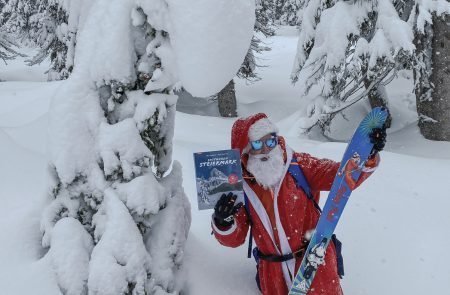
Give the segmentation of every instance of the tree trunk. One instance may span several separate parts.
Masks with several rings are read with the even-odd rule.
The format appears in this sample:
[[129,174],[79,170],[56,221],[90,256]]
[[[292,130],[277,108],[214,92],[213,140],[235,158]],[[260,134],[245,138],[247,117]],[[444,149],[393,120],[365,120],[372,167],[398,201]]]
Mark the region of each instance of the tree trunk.
[[235,91],[234,81],[232,79],[218,94],[218,102],[219,112],[222,117],[237,117],[237,105]]
[[427,25],[425,29],[425,34],[415,38],[419,61],[425,69],[421,69],[414,72],[417,83],[416,88],[417,109],[419,117],[418,125],[423,136],[428,139],[433,140],[450,141],[450,16],[442,17],[437,17],[433,14],[433,25]]
[[[390,128],[392,121],[392,117],[389,111],[387,97],[386,91],[384,86],[379,84],[380,85],[374,86],[368,94],[369,102],[371,106],[372,109],[376,107],[385,107],[388,111],[388,117],[385,124],[386,128]],[[373,82],[369,79],[365,79],[364,84],[366,88]]]

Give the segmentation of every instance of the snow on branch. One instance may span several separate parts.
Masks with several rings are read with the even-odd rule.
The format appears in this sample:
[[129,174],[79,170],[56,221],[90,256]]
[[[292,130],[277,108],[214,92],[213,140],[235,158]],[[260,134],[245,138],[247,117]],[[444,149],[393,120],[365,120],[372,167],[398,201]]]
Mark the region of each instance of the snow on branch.
[[86,282],[88,279],[90,258],[93,247],[93,241],[91,236],[86,232],[84,228],[77,219],[71,217],[67,217],[58,221],[54,227],[51,242],[52,247],[49,251],[48,256],[51,264],[56,274],[58,283],[64,294],[70,295],[87,294]]
[[412,68],[413,53],[415,49],[413,31],[410,25],[400,17],[399,13],[394,6],[392,0],[321,2],[317,0],[311,0],[303,11],[297,54],[292,73],[293,82],[300,83],[302,91],[301,96],[306,95],[313,87],[320,88],[320,95],[313,99],[307,113],[309,118],[303,120],[306,132],[317,124],[323,128],[329,125],[334,115],[364,98],[381,83],[385,84],[393,79],[386,79],[388,74],[406,68]]
[[415,0],[417,9],[417,14],[415,22],[415,29],[424,35],[424,29],[426,24],[432,24],[432,13],[434,13],[438,16],[447,15],[445,14],[450,14],[450,2],[443,0]]
[[[183,287],[180,276],[184,247],[191,222],[189,201],[183,191],[180,165],[172,162],[172,141],[174,129],[176,96],[172,94],[177,80],[173,49],[169,32],[171,21],[166,0],[146,2],[145,10],[137,0],[100,0],[93,2],[77,35],[76,57],[72,75],[57,91],[51,105],[49,118],[50,152],[50,201],[41,219],[42,245],[50,248],[46,258],[52,261],[56,279],[64,294],[165,294],[178,293]],[[79,257],[78,275],[70,275],[77,269],[69,269],[61,258],[65,251],[72,251],[71,261]],[[73,239],[64,244],[60,229],[63,225]],[[150,84],[159,86],[146,88]]]
[[[129,118],[112,125],[102,122],[99,127],[98,143],[100,156],[103,163],[103,169],[107,178],[112,176],[116,179],[122,176],[126,181],[142,174],[142,169],[149,166],[152,155],[141,139],[134,120]],[[118,173],[122,175],[114,175]]]
[[26,57],[25,56],[27,55],[22,54],[13,48],[18,46],[16,42],[9,36],[6,33],[0,32],[0,59],[1,59],[6,63],[7,60],[11,60],[18,56]]
[[145,294],[145,286],[147,279],[151,274],[150,268],[151,262],[151,258],[146,249],[143,243],[143,238],[129,212],[127,207],[120,201],[116,193],[111,189],[105,190],[105,198],[100,209],[95,215],[93,219],[93,224],[96,228],[95,233],[95,237],[96,245],[92,252],[91,259],[89,265],[90,270],[88,283],[89,293],[98,295],[119,294],[124,294],[133,292],[133,294]]

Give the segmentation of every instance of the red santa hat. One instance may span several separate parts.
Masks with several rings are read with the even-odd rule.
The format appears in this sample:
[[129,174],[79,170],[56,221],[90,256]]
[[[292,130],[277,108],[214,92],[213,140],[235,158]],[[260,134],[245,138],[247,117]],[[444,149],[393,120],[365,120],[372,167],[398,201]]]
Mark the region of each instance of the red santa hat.
[[257,114],[253,115],[246,118],[241,118],[235,121],[232,128],[231,137],[231,147],[239,149],[241,154],[247,151],[250,141],[258,140],[265,135],[278,132],[278,128],[268,119],[266,114],[262,113]]

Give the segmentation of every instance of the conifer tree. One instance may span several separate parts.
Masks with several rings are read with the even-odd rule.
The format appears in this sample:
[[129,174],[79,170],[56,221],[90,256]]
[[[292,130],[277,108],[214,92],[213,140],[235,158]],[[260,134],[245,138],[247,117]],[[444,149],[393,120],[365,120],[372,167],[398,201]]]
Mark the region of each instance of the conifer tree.
[[261,65],[257,63],[257,55],[270,50],[270,47],[264,44],[260,37],[261,33],[265,37],[269,37],[274,35],[274,26],[273,22],[274,8],[274,4],[272,1],[264,0],[256,0],[256,19],[254,27],[254,34],[250,46],[249,50],[239,71],[237,75],[239,78],[243,78],[252,81],[256,81],[260,79],[256,72],[256,68]]
[[[422,32],[426,23],[431,23],[431,13],[442,14],[449,9],[449,3],[443,0],[403,0],[353,1],[337,2],[333,0],[311,0],[303,10],[297,55],[292,74],[292,81],[302,83],[305,95],[314,86],[320,86],[321,92],[308,107],[307,116],[303,122],[303,129],[308,130],[318,125],[325,133],[335,115],[362,99],[368,98],[371,106],[388,106],[384,87],[395,78],[399,70],[414,69],[417,77],[424,77],[431,74],[431,64],[423,61],[428,54],[421,49],[427,43],[425,39],[430,38],[430,34],[424,34],[424,41],[417,43],[417,32]],[[431,85],[425,79],[422,85]]]
[[320,87],[321,93],[309,106],[307,112],[308,118],[303,121],[303,129],[308,130],[317,125],[326,132],[334,116],[363,98],[372,96],[374,103],[378,98],[378,103],[387,106],[382,87],[391,81],[401,69],[412,68],[414,47],[412,30],[409,24],[401,19],[391,0],[365,1],[353,1],[337,2],[333,0],[313,0],[308,3],[303,12],[297,55],[292,74],[292,80],[302,84],[305,95],[315,84]]
[[31,66],[42,63],[46,58],[50,59],[50,66],[47,72],[48,76],[48,80],[57,80],[66,79],[70,74],[73,69],[73,65],[77,31],[80,13],[88,1],[82,0],[11,0],[4,3],[3,8],[0,4],[0,23],[3,31],[13,34],[18,37],[21,43],[39,48],[37,54],[26,61]]
[[[92,3],[82,27],[86,28],[77,38],[77,57],[73,72],[56,94],[50,112],[50,163],[51,185],[49,191],[50,202],[41,220],[42,242],[49,250],[46,258],[51,262],[59,286],[63,294],[177,294],[182,286],[178,279],[178,272],[183,260],[183,251],[190,225],[190,206],[182,187],[181,165],[172,159],[172,149],[176,96],[172,94],[175,82],[174,61],[168,30],[168,4],[162,0],[158,6],[151,1],[127,0],[99,0]],[[111,29],[115,34],[107,34]]]
[[50,67],[47,72],[48,76],[48,80],[60,80],[68,78],[73,69],[74,63],[74,57],[79,18],[82,7],[86,4],[84,0],[73,0],[69,1],[53,0],[38,0],[35,13],[30,18],[30,24],[34,29],[30,38],[39,49],[37,54],[28,60],[28,65],[32,66],[40,63],[49,57],[50,61]]
[[305,4],[305,0],[286,0],[282,8],[280,19],[280,24],[294,26],[298,26],[301,22],[302,10]]
[[2,31],[9,33],[14,33],[17,39],[23,42],[28,41],[30,33],[33,29],[29,22],[30,16],[34,14],[36,7],[36,0],[9,0],[7,1],[3,0],[3,4],[0,4],[0,26]]
[[1,32],[0,33],[0,59],[5,63],[7,63],[7,60],[11,60],[18,56],[25,56],[17,51],[16,49],[18,45],[15,42],[7,33]]

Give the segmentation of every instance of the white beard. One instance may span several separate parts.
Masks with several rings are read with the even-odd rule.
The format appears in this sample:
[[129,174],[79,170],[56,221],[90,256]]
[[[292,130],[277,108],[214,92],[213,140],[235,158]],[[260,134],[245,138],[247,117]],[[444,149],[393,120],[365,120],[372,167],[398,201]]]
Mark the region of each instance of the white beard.
[[[250,155],[247,164],[247,169],[255,178],[258,183],[266,189],[277,186],[284,175],[284,166],[283,152],[281,147],[278,144],[274,149],[267,154]],[[260,160],[263,158],[267,158],[267,161]]]

